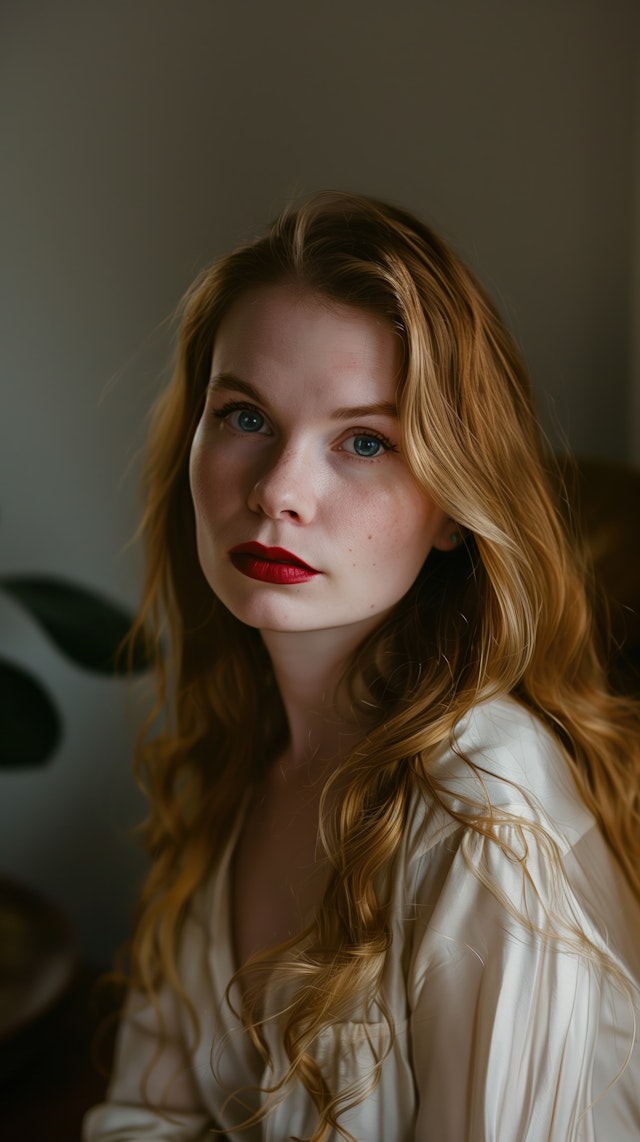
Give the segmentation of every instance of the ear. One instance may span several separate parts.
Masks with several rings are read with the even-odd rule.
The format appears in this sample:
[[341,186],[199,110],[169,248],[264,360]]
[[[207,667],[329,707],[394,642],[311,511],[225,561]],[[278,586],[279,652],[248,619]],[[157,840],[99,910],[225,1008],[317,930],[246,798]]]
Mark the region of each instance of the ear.
[[440,529],[435,539],[433,546],[438,550],[445,552],[449,552],[455,550],[461,546],[464,537],[463,530],[453,519],[447,518]]

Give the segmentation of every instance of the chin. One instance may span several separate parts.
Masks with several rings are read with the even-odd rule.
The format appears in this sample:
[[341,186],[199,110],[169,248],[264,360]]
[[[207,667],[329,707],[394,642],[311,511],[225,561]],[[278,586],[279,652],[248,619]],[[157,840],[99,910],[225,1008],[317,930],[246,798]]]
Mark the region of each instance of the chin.
[[237,620],[246,625],[259,630],[289,631],[293,632],[306,629],[312,629],[317,624],[313,622],[305,622],[304,618],[294,613],[297,608],[282,602],[276,603],[262,604],[254,600],[241,602],[218,595],[221,601]]

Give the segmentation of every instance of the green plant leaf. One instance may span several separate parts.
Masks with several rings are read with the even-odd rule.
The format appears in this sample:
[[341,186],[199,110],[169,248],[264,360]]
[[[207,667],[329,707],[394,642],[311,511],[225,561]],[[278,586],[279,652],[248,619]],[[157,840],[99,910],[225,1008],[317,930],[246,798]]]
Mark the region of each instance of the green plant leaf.
[[42,686],[25,671],[0,658],[0,768],[14,768],[44,764],[52,757],[60,741],[62,730],[60,718],[50,696]]
[[[60,650],[77,665],[102,674],[125,674],[128,670],[127,656],[117,653],[132,624],[132,617],[127,611],[104,596],[65,580],[51,577],[6,576],[0,578],[0,588],[9,594],[33,616]],[[134,648],[131,667],[138,673],[149,668],[150,663],[141,641]]]

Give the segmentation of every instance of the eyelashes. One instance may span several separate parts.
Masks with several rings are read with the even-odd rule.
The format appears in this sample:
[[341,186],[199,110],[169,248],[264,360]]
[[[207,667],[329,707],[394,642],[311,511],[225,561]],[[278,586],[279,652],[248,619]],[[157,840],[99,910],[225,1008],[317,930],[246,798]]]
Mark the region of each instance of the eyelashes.
[[238,423],[234,426],[236,430],[245,433],[256,433],[266,424],[266,420],[262,413],[254,406],[245,402],[228,402],[218,410],[213,411],[214,418],[218,420],[225,420],[230,418],[233,413],[238,413]]
[[[360,459],[379,459],[381,448],[383,454],[387,452],[395,452],[399,450],[383,434],[373,431],[358,430],[350,435],[343,443],[353,442],[353,450],[342,447],[341,450]],[[371,449],[373,444],[375,450]]]
[[[360,428],[352,431],[343,440],[338,449],[348,455],[360,460],[374,460],[389,452],[397,453],[398,449],[384,434],[376,430]],[[229,401],[219,408],[212,410],[214,419],[218,421],[230,421],[233,430],[244,435],[260,434],[268,422],[266,418],[255,405],[245,401]],[[352,442],[352,448],[344,447]]]

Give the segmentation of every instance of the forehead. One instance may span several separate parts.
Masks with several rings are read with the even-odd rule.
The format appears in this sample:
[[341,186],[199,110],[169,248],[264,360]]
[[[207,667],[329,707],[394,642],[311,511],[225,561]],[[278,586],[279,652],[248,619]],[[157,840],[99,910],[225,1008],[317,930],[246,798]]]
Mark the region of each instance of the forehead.
[[322,379],[326,385],[333,380],[341,385],[348,383],[367,388],[385,386],[388,395],[395,393],[399,377],[402,352],[400,339],[387,319],[371,312],[328,299],[317,293],[284,284],[259,287],[246,292],[234,302],[220,324],[215,341],[212,360],[212,376],[229,373],[251,381],[273,382],[285,375],[306,382]]

